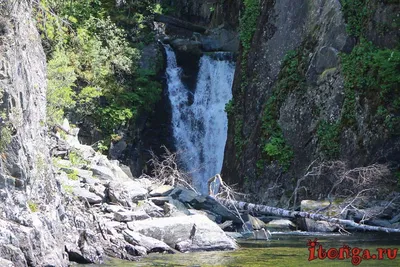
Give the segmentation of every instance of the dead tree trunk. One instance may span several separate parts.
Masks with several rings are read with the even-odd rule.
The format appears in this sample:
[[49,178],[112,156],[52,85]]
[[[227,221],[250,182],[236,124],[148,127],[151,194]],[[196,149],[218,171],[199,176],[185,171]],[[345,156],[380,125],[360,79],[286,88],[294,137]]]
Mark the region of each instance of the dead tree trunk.
[[297,211],[291,211],[279,208],[262,205],[253,204],[253,203],[242,202],[220,198],[217,198],[219,202],[228,208],[232,209],[245,210],[259,214],[265,214],[291,218],[308,218],[313,220],[326,221],[332,223],[338,224],[344,226],[353,227],[354,229],[366,231],[381,231],[391,233],[400,233],[400,229],[366,225],[360,224],[350,220],[345,220],[337,218],[332,218],[319,214]]
[[154,21],[160,22],[174,26],[179,28],[183,28],[189,30],[193,32],[205,33],[207,29],[204,27],[185,21],[169,16],[164,15],[160,14],[154,14]]

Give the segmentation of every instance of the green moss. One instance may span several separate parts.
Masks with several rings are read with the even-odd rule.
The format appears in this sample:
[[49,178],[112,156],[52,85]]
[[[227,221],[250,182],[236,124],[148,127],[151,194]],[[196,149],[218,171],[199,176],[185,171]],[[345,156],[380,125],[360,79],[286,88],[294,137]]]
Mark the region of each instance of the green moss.
[[340,149],[340,132],[341,134],[340,127],[340,121],[334,122],[335,123],[330,123],[326,121],[321,121],[318,128],[317,133],[319,142],[319,146],[324,155],[329,159],[333,159],[337,157],[339,155]]
[[244,0],[244,10],[243,14],[240,19],[239,32],[240,39],[243,47],[243,57],[246,57],[250,49],[252,39],[257,27],[257,23],[260,13],[260,5],[259,0]]
[[79,178],[78,174],[79,174],[77,170],[71,170],[73,171],[69,171],[67,174],[67,175],[70,180],[74,180],[75,181],[79,180]]
[[68,185],[64,185],[63,183],[62,187],[64,191],[68,194],[73,194],[73,187]]
[[31,212],[38,212],[39,210],[37,203],[33,202],[32,200],[28,200],[27,203],[29,208]]
[[10,126],[8,125],[10,124],[6,124],[1,126],[0,135],[0,152],[3,152],[11,142],[12,140],[12,131]]
[[355,124],[356,95],[369,99],[376,117],[381,120],[390,133],[394,134],[398,133],[400,126],[400,121],[398,118],[400,114],[400,77],[398,73],[400,69],[400,49],[378,49],[362,37],[360,43],[355,46],[350,54],[341,54],[341,58],[342,68],[345,80],[345,97],[342,114],[342,125],[347,127]]
[[267,101],[263,114],[262,121],[262,152],[264,161],[267,162],[277,161],[285,172],[289,169],[293,156],[293,152],[289,145],[286,144],[282,130],[279,125],[278,121],[280,114],[280,108],[289,93],[294,91],[303,92],[305,88],[305,77],[304,73],[305,65],[305,58],[308,52],[304,45],[295,51],[293,50],[289,51],[284,57],[280,73],[272,95]]

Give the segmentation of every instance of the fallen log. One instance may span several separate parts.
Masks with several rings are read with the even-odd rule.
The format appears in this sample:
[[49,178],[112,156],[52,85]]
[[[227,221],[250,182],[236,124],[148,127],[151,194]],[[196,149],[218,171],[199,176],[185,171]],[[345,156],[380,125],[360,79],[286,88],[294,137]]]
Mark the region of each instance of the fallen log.
[[154,14],[154,21],[159,22],[160,22],[171,25],[179,28],[183,28],[194,32],[205,33],[207,29],[205,27],[198,25],[185,21],[169,16],[160,14]]
[[216,198],[220,203],[226,207],[233,210],[246,210],[257,214],[272,215],[281,217],[296,218],[307,218],[318,221],[326,221],[330,223],[334,223],[339,225],[351,227],[354,229],[366,231],[378,231],[390,233],[400,233],[400,229],[396,228],[390,228],[384,227],[359,224],[354,221],[328,217],[322,214],[310,213],[302,211],[292,211],[274,207],[232,200],[221,198]]

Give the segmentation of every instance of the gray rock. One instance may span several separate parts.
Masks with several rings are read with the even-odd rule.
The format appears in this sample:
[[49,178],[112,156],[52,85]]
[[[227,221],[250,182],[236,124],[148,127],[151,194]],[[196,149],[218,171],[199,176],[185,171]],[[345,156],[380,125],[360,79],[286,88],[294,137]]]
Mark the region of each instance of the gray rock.
[[213,213],[221,216],[223,220],[231,220],[235,223],[243,223],[239,216],[228,209],[213,198],[209,196],[200,195],[190,190],[182,188],[177,188],[172,191],[170,195],[172,198],[188,204],[196,209],[203,210],[207,210]]
[[169,185],[163,185],[156,188],[149,193],[150,196],[153,197],[166,196],[174,190],[174,187],[173,187]]
[[129,222],[135,220],[140,220],[149,219],[150,217],[146,212],[138,210],[139,211],[118,211],[114,213],[114,220],[121,222]]
[[126,231],[123,231],[123,235],[126,241],[131,244],[137,246],[141,246],[145,248],[146,248],[147,253],[159,252],[163,252],[174,253],[174,251],[165,243],[161,241],[148,236],[146,236],[137,232],[132,231],[128,230],[124,230]]
[[267,224],[265,226],[267,229],[277,231],[290,231],[294,228],[296,228],[296,225],[291,222],[290,220],[284,219],[280,219],[276,220],[273,220],[271,221]]
[[169,196],[165,197],[152,197],[148,199],[153,202],[155,204],[159,206],[163,206],[166,202],[167,203],[172,199]]
[[397,214],[397,215],[393,217],[390,221],[391,224],[396,223],[400,221],[400,214]]
[[142,188],[140,184],[131,180],[130,182],[125,182],[121,183],[115,182],[110,182],[107,186],[106,190],[106,194],[112,203],[119,203],[124,206],[131,207],[133,206],[133,201],[144,200],[148,192],[146,189]]
[[91,171],[93,172],[94,176],[98,177],[99,179],[106,180],[115,180],[115,178],[114,174],[110,168],[103,166],[95,165],[91,165]]
[[194,215],[192,216],[161,218],[155,218],[147,220],[131,222],[128,223],[128,228],[147,236],[153,237],[166,243],[171,247],[175,247],[179,242],[184,241],[191,240],[189,251],[212,250],[219,250],[234,249],[237,247],[236,243],[223,232],[220,227],[205,216],[201,215]]
[[316,221],[309,219],[306,218],[305,221],[306,228],[305,229],[301,229],[303,230],[311,232],[334,232],[338,230],[339,229],[338,225],[334,224],[324,221]]
[[15,264],[14,266],[13,262],[10,261],[2,258],[0,258],[0,266],[5,267],[15,267]]
[[112,142],[111,143],[109,151],[109,155],[111,159],[116,160],[118,160],[122,155],[124,151],[127,147],[127,143],[123,140],[121,140],[117,142],[116,143]]
[[83,188],[75,188],[73,192],[79,199],[86,201],[90,204],[98,204],[102,202],[102,198],[99,196]]
[[120,164],[120,167],[123,172],[131,179],[132,179],[133,181],[134,177],[129,167],[123,164]]
[[170,44],[174,50],[182,51],[193,54],[197,54],[199,55],[202,53],[201,48],[201,42],[191,40],[187,39],[175,39],[170,42]]
[[391,228],[392,226],[392,225],[388,220],[376,219],[371,219],[373,220],[368,220],[366,223],[366,224],[376,226]]
[[186,214],[182,212],[181,212],[172,204],[168,203],[164,203],[164,215],[167,217],[171,217],[186,216]]

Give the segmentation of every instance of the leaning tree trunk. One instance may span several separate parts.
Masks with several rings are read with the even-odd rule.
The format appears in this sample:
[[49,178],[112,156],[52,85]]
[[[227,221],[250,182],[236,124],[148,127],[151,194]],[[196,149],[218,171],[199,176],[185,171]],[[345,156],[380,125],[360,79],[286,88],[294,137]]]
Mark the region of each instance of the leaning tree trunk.
[[350,220],[345,220],[337,218],[332,218],[319,214],[305,212],[299,211],[291,211],[279,208],[272,207],[263,205],[259,205],[251,203],[237,201],[220,198],[217,198],[219,202],[228,208],[232,209],[245,210],[259,214],[264,214],[273,215],[281,217],[298,218],[308,218],[314,220],[325,221],[345,226],[349,226],[359,230],[370,231],[381,231],[393,233],[400,233],[400,229],[383,227],[376,226],[372,226],[360,224]]

